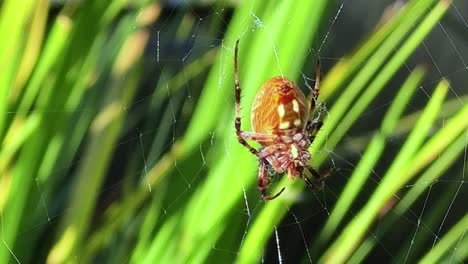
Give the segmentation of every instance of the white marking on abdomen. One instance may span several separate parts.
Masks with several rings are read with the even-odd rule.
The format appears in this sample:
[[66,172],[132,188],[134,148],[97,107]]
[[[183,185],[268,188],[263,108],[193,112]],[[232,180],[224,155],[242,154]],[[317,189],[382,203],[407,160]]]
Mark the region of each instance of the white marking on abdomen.
[[279,129],[286,129],[290,127],[290,122],[288,121],[284,121],[286,122],[281,122],[279,126]]
[[292,100],[293,107],[293,111],[297,113],[299,113],[299,105],[296,99]]
[[279,104],[277,109],[278,113],[281,118],[284,117],[285,113],[284,105],[283,104]]

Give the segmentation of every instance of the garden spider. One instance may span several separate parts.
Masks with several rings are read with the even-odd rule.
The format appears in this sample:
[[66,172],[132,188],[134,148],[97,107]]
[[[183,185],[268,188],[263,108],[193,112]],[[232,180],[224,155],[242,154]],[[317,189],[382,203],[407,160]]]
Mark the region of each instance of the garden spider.
[[[238,141],[259,159],[260,165],[258,177],[258,187],[263,200],[272,200],[279,196],[285,188],[273,196],[267,195],[267,188],[269,184],[268,168],[272,167],[277,173],[288,173],[290,178],[301,177],[311,189],[317,189],[311,179],[304,175],[304,167],[320,182],[325,178],[312,168],[309,163],[311,156],[308,149],[322,125],[323,118],[320,110],[317,118],[312,120],[312,115],[314,111],[319,93],[320,75],[320,66],[317,62],[315,85],[313,89],[309,87],[313,93],[309,108],[306,104],[306,97],[293,82],[281,76],[272,78],[262,84],[255,97],[251,111],[251,123],[253,132],[241,131],[240,96],[241,91],[238,70],[238,52],[239,38],[235,44],[234,67],[235,93],[235,106],[236,112],[235,127]],[[250,145],[246,140],[256,141],[263,146],[258,150]]]

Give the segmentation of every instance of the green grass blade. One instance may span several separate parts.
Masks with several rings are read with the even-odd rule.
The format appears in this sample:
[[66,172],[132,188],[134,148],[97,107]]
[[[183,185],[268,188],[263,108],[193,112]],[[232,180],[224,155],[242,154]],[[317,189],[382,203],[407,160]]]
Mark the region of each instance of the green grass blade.
[[72,27],[72,21],[67,17],[59,15],[53,25],[45,44],[38,62],[32,75],[29,83],[25,90],[18,107],[21,111],[17,113],[15,118],[21,118],[21,116],[30,109],[40,90],[48,80],[50,84],[50,75],[57,63],[64,54],[64,51],[68,43],[67,42],[69,38]]
[[[3,138],[5,131],[9,104],[8,99],[16,78],[17,73],[19,69],[22,55],[21,53],[24,46],[22,41],[23,39],[23,33],[29,22],[29,18],[38,3],[39,2],[30,0],[20,1],[11,0],[7,1],[3,1],[0,12],[0,36],[2,36],[2,40],[0,44],[0,57],[2,61],[0,65],[0,138]],[[0,249],[0,262],[6,254],[10,254],[9,252]]]
[[414,159],[413,166],[410,167],[408,173],[409,175],[413,175],[423,167],[427,166],[431,162],[446,148],[449,143],[453,141],[455,137],[468,127],[468,119],[466,118],[468,115],[468,105],[466,105],[459,111],[454,115],[444,127],[425,144],[418,154]]
[[[148,33],[143,31],[137,32],[130,36],[123,46],[114,66],[113,73],[112,88],[106,98],[104,111],[99,114],[94,120],[91,128],[92,134],[87,150],[86,159],[82,162],[78,171],[76,187],[70,203],[70,208],[81,208],[78,210],[73,210],[64,220],[64,229],[63,234],[49,254],[48,261],[57,262],[69,261],[77,256],[81,256],[80,252],[85,234],[87,233],[90,218],[90,215],[93,211],[102,181],[110,158],[112,153],[112,147],[118,138],[126,112],[121,111],[132,99],[139,76],[139,72],[138,67],[134,68],[141,56],[148,37]],[[81,194],[87,193],[85,197]]]
[[441,262],[457,262],[461,263],[465,262],[468,258],[468,238],[466,235],[460,239],[455,245],[453,249],[452,254],[448,256],[441,260]]
[[321,232],[319,236],[318,242],[314,243],[314,248],[320,249],[321,246],[328,241],[346,214],[350,209],[351,203],[353,202],[365,183],[384,150],[387,138],[391,135],[396,126],[401,115],[409,103],[412,97],[423,77],[424,71],[420,68],[416,68],[403,85],[393,101],[384,118],[382,124],[380,131],[375,134],[368,146],[365,152],[337,201],[334,208]]
[[[340,128],[330,137],[319,137],[315,140],[311,150],[314,152],[324,146],[326,140],[327,148],[333,148],[346,132],[373,98],[374,98],[403,63],[422,41],[432,27],[424,25],[418,26],[419,30],[410,35],[410,39],[406,39],[401,49],[398,46],[413,28],[415,23],[425,15],[430,3],[426,1],[419,1],[409,10],[411,13],[406,15],[399,25],[394,25],[393,31],[377,49],[343,91],[340,97],[336,100],[330,113],[322,128],[323,131],[331,131],[339,124]],[[378,77],[376,77],[361,96],[357,98],[358,95],[369,81],[380,69],[384,64],[384,69],[380,70]],[[318,155],[313,162],[318,165],[322,163],[327,157],[323,155]],[[397,53],[390,57],[390,56],[397,48]],[[426,19],[427,23],[430,21],[439,21]],[[351,106],[353,110],[349,110]],[[347,118],[342,118],[346,115]]]
[[[229,53],[224,50],[220,51],[206,82],[197,104],[201,107],[196,108],[181,144],[184,152],[190,152],[197,148],[200,143],[210,136],[210,132],[214,127],[218,125],[219,119],[219,114],[223,111],[223,107],[226,102],[224,98],[233,98],[232,86],[233,82],[232,75],[227,73],[233,73],[233,48]],[[266,5],[266,2],[246,3],[241,4],[237,9],[231,22],[232,26],[227,34],[223,46],[233,47],[234,42],[238,37],[244,26],[243,22],[252,15],[250,13],[261,14]],[[247,42],[246,37],[243,37],[243,42]],[[239,60],[242,60],[243,56],[239,56]],[[221,79],[220,76],[227,76]],[[216,101],[212,98],[218,98]]]
[[364,67],[353,80],[357,88],[359,83],[365,83],[368,78],[377,70],[384,60],[393,50],[392,46],[401,41],[402,37],[411,30],[413,24],[424,15],[425,10],[430,6],[435,3],[435,0],[425,1],[417,0],[413,0],[400,8],[397,13],[392,16],[389,20],[379,26],[373,34],[348,58],[346,57],[339,61],[328,73],[325,78],[321,87],[321,98],[325,100],[334,94],[358,70],[360,69],[365,62]]
[[[407,192],[396,207],[397,212],[401,213],[405,211],[409,208],[409,205],[413,204],[417,198],[421,195],[424,190],[429,187],[432,183],[436,181],[441,174],[448,169],[449,165],[450,165],[455,161],[459,154],[461,154],[468,144],[468,135],[461,134],[455,142],[445,149],[439,149],[438,155],[436,160],[432,163],[432,159],[425,162],[425,166],[431,164],[423,175],[415,182],[413,187]],[[418,156],[419,158],[422,155],[426,156],[428,148],[423,148]],[[447,135],[447,133],[440,131],[439,135]],[[434,151],[433,148],[431,152],[435,152],[438,150]],[[451,123],[455,125],[455,122]]]
[[[399,216],[404,214],[410,208],[426,189],[432,185],[456,160],[463,151],[467,147],[468,141],[467,135],[462,134],[456,139],[454,143],[447,147],[440,155],[425,171],[398,203],[394,208],[395,214],[388,214],[379,225],[377,236],[382,237],[394,227]],[[376,246],[376,237],[368,237],[365,242],[361,245],[352,258],[361,259],[368,255],[370,251]]]
[[413,163],[411,158],[423,142],[442,104],[448,89],[448,82],[441,82],[436,89],[432,97],[426,107],[423,114],[415,126],[398,155],[385,175],[370,200],[352,221],[346,226],[341,234],[328,249],[322,258],[322,261],[328,261],[340,263],[345,261],[352,253],[378,214],[380,210],[396,191],[404,185],[408,179],[405,172]]
[[38,56],[41,52],[42,44],[45,33],[45,30],[48,17],[49,1],[43,0],[38,0],[37,7],[32,15],[32,20],[27,32],[24,32],[26,36],[25,46],[17,74],[10,98],[11,101],[16,101],[17,97],[22,94],[22,90],[32,71],[37,61]]
[[[358,100],[353,101],[354,105],[347,113],[345,117],[339,122],[340,128],[335,130],[335,131],[327,140],[326,144],[327,148],[334,148],[352,125],[369,104],[378,94],[384,87],[385,85],[413,52],[420,44],[433,28],[445,13],[450,5],[444,1],[442,1],[433,9],[430,12],[417,28],[404,43],[386,64],[377,77],[369,84],[369,88],[365,90]],[[339,113],[337,118],[337,113],[333,111],[330,113],[330,117],[324,124],[324,129],[337,123],[337,121],[342,112]],[[320,165],[326,158],[326,156],[323,155],[316,157],[315,162]],[[314,144],[315,147],[319,147],[321,142]],[[330,121],[330,125],[326,124]],[[366,72],[365,68],[363,71]],[[335,120],[331,122],[330,120]]]
[[[464,214],[466,215],[458,221],[441,239],[418,263],[438,263],[440,258],[445,254],[450,251],[450,248],[454,246],[459,240],[463,236],[465,236],[468,228],[468,214]],[[467,253],[464,257],[466,258]]]
[[[359,136],[347,136],[342,143],[336,146],[335,152],[342,152],[346,153],[353,152],[362,152],[367,144],[370,140],[370,136],[377,132],[377,130],[372,130],[371,133]],[[468,96],[461,96],[456,98],[445,101],[442,107],[443,111],[440,112],[437,118],[437,121],[441,122],[446,119],[451,117],[461,109],[468,101]],[[418,110],[414,112],[404,116],[398,122],[392,134],[393,137],[401,137],[406,135],[413,127],[415,123],[419,118],[422,112]],[[342,157],[347,158],[346,155]]]

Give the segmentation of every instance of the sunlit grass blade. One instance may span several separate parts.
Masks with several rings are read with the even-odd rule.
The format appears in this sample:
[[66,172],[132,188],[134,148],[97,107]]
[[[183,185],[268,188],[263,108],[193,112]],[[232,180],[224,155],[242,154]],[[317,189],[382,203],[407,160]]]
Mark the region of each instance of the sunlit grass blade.
[[[28,112],[41,87],[44,84],[46,77],[50,84],[54,80],[54,76],[50,72],[53,65],[57,63],[58,56],[62,54],[71,26],[69,20],[59,17],[56,22],[47,39],[46,47],[42,50],[40,58],[35,68],[28,85],[25,89],[22,89],[22,96],[21,101],[18,105],[17,110],[14,114],[13,121],[9,128],[7,137],[8,141],[3,141],[3,146],[4,150],[9,150],[1,153],[2,158],[0,162],[0,175],[3,173],[11,159],[17,152],[26,138],[21,136],[24,132],[29,131],[34,132],[38,127],[39,123],[37,122],[39,115],[32,115],[27,117]],[[21,128],[22,124],[30,124],[27,128]],[[23,120],[31,118],[34,122]],[[22,133],[17,133],[18,129],[22,131]],[[35,124],[34,128],[30,125]]]
[[314,249],[319,250],[330,238],[335,231],[353,202],[365,183],[384,150],[387,138],[391,135],[397,124],[404,110],[408,105],[412,96],[418,87],[422,79],[424,71],[420,68],[416,68],[412,73],[400,89],[393,101],[384,118],[380,129],[373,137],[360,161],[354,171],[337,201],[334,208],[320,234],[317,242],[313,244]]
[[172,77],[168,81],[164,77],[166,72],[161,73],[162,76],[158,84],[155,89],[153,104],[152,109],[159,109],[161,105],[166,99],[179,90],[184,86],[186,82],[198,77],[205,71],[211,67],[220,49],[214,48],[195,61],[185,66],[184,71],[178,73]]
[[411,159],[423,142],[442,104],[448,89],[448,83],[443,80],[437,87],[429,102],[426,106],[423,114],[408,137],[408,138],[369,201],[364,207],[351,221],[336,240],[327,250],[322,257],[322,261],[341,262],[345,261],[351,254],[363,237],[377,215],[386,202],[390,199],[393,194],[407,182],[408,178],[406,171],[413,163]]
[[[108,9],[103,15],[87,18],[86,22],[93,23],[93,19],[99,20],[99,26],[83,28],[88,34],[84,34],[71,23],[70,17],[59,16],[52,31],[53,38],[47,39],[45,51],[41,56],[26,89],[19,105],[25,106],[24,113],[16,108],[13,124],[17,123],[23,118],[36,118],[37,122],[29,138],[24,142],[16,156],[15,162],[12,166],[12,172],[10,194],[7,203],[2,213],[7,217],[3,218],[2,229],[8,231],[4,235],[4,242],[10,246],[17,257],[27,262],[33,252],[29,248],[31,241],[35,241],[43,229],[37,227],[30,232],[28,240],[13,241],[9,236],[16,237],[15,232],[22,229],[28,229],[41,218],[50,221],[47,202],[54,200],[47,200],[54,189],[55,184],[40,185],[51,175],[52,167],[65,167],[57,163],[57,157],[65,139],[69,139],[63,133],[69,125],[67,117],[71,116],[74,109],[79,105],[84,89],[75,89],[79,87],[83,88],[89,79],[76,77],[88,68],[88,53],[95,40],[103,39],[95,36],[93,32],[98,32],[107,25],[118,12],[118,4],[122,5],[122,1],[115,1],[110,5],[83,5],[82,10],[75,13],[88,12],[94,8]],[[32,113],[28,112],[33,102],[35,107]],[[87,23],[78,23],[81,27],[85,27]],[[51,112],[45,111],[47,109],[55,109]],[[69,158],[75,154],[67,153]],[[79,41],[70,41],[75,37]],[[42,208],[42,210],[33,210],[33,208]],[[14,219],[25,219],[20,222]],[[12,255],[8,250],[8,258]],[[83,18],[86,14],[81,13]],[[22,104],[27,101],[27,105]],[[84,76],[88,76],[85,72]],[[46,224],[43,228],[47,228]]]
[[[392,57],[385,65],[376,78],[369,84],[369,88],[365,90],[361,96],[355,101],[353,101],[353,107],[347,112],[345,117],[339,121],[340,128],[335,130],[335,132],[328,137],[326,143],[326,148],[334,148],[357,119],[369,104],[385,86],[391,78],[412,53],[419,45],[433,28],[443,15],[450,5],[444,1],[435,6],[416,29],[409,37]],[[324,129],[327,129],[328,125],[333,126],[333,123],[337,124],[337,112],[331,110],[330,117],[324,125]],[[313,161],[320,165],[326,158],[326,155],[320,155]],[[320,141],[312,147],[320,147],[322,142]],[[336,104],[341,105],[337,100]],[[345,97],[344,93],[342,97]]]
[[38,56],[42,51],[42,42],[44,37],[47,19],[48,19],[49,1],[45,0],[37,1],[37,5],[32,15],[32,19],[31,24],[28,29],[27,36],[24,49],[12,91],[10,95],[10,101],[16,101],[17,97],[22,94],[22,90],[32,71],[37,61]]
[[[433,186],[432,191],[434,191],[439,188],[443,189],[444,196],[431,203],[425,199],[431,199],[430,194],[433,194],[430,189],[425,196],[421,197],[426,206],[418,212],[409,211],[409,215],[416,214],[417,221],[414,227],[410,229],[410,230],[401,242],[398,251],[394,258],[396,262],[416,263],[418,259],[430,250],[439,239],[442,234],[439,228],[447,223],[447,227],[451,227],[453,223],[449,224],[445,221],[448,212],[450,211],[451,205],[459,193],[461,185],[453,184],[444,184],[446,185]],[[428,230],[434,230],[434,234],[430,231]],[[427,210],[428,205],[431,209]]]
[[449,249],[451,252],[451,254],[445,254],[442,259],[441,262],[455,262],[457,261],[461,263],[465,262],[468,258],[468,238],[466,235],[462,237],[461,236],[459,241],[455,243],[453,247]]
[[[461,134],[454,142],[440,153],[436,160],[427,167],[425,171],[412,186],[408,191],[395,206],[393,210],[395,214],[388,214],[379,225],[378,232],[374,235],[380,237],[385,236],[386,233],[391,231],[395,226],[395,222],[399,220],[399,216],[405,213],[410,208],[426,189],[431,187],[444,172],[456,161],[459,156],[468,145],[468,140],[467,135]],[[377,242],[375,237],[368,237],[356,251],[352,258],[361,259],[368,255],[371,250],[375,247]],[[433,206],[434,209],[439,207]]]
[[[312,153],[323,147],[326,139],[327,148],[333,148],[355,121],[357,117],[382,88],[409,56],[418,46],[431,28],[421,24],[418,31],[411,34],[409,39],[404,39],[413,28],[417,21],[427,15],[426,12],[430,5],[427,1],[418,1],[409,11],[400,24],[394,26],[393,30],[365,63],[360,71],[350,80],[350,84],[344,89],[334,104],[322,129],[324,131],[332,131],[339,123],[340,129],[335,132],[333,137],[318,137],[315,141],[312,147]],[[363,95],[357,97],[376,73],[379,75],[368,86],[373,87],[366,89]],[[321,164],[327,156],[321,155],[314,159],[314,164]],[[399,49],[398,47],[403,40],[404,42],[403,46]],[[439,21],[432,19],[432,20],[426,19],[426,21]],[[350,114],[350,108],[354,109]],[[396,50],[396,54],[391,54]],[[324,81],[324,86],[328,85]],[[384,69],[380,70],[383,65]],[[347,118],[344,119],[345,114]]]
[[[321,89],[321,98],[326,100],[341,88],[346,80],[355,80],[357,88],[358,84],[366,81],[379,67],[382,64],[383,58],[387,57],[392,51],[395,44],[387,43],[388,41],[398,43],[405,34],[408,33],[412,25],[423,15],[425,10],[435,2],[435,0],[426,1],[414,0],[403,6],[391,17],[377,28],[375,32],[353,53],[342,59],[328,72],[323,82]],[[356,72],[360,77],[351,77]],[[370,62],[376,62],[376,64],[368,63]],[[363,63],[365,68],[361,69]],[[398,32],[395,30],[401,28]]]
[[[112,147],[118,138],[125,114],[122,110],[132,99],[140,73],[136,65],[142,54],[143,48],[146,44],[148,33],[143,31],[137,32],[133,35],[131,34],[123,46],[114,66],[112,74],[113,79],[111,83],[112,89],[110,89],[105,102],[105,108],[94,120],[91,127],[92,135],[88,145],[86,158],[82,163],[78,171],[78,179],[70,205],[73,210],[64,220],[63,229],[64,227],[63,235],[59,237],[59,241],[51,251],[47,261],[60,262],[67,261],[76,256],[81,256],[80,251],[84,237],[88,228],[90,217],[96,203],[96,199],[110,158],[112,153]],[[84,193],[88,194],[85,196],[81,195]]]
[[[3,142],[2,149],[0,153],[0,174],[5,175],[8,165],[22,145],[32,134],[37,129],[39,124],[39,120],[37,115],[31,115],[25,120],[15,120],[16,122],[10,126],[11,128],[5,137]],[[5,194],[7,191],[7,185],[3,185],[0,193]],[[0,205],[0,212],[2,208]]]
[[[448,118],[452,116],[461,109],[464,105],[468,104],[468,94],[463,96],[458,97],[445,101],[443,108],[445,110],[440,113],[438,118],[441,120]],[[407,133],[411,129],[415,122],[419,117],[422,111],[417,111],[404,117],[400,122],[394,132],[395,135],[398,136]]]
[[[430,165],[424,174],[415,182],[413,187],[407,192],[396,207],[396,211],[402,212],[408,208],[421,194],[431,184],[437,180],[441,173],[445,171],[456,159],[468,145],[468,135],[461,134],[455,142],[447,148],[441,149],[436,149],[427,147],[422,149],[418,157],[426,156],[428,154],[428,156],[434,158],[435,156],[429,154],[432,153],[437,153],[437,159],[432,163],[433,159],[425,160],[424,166]],[[445,138],[447,133],[441,130],[438,135]],[[446,146],[446,143],[443,143],[439,146]],[[464,115],[468,115],[468,111],[465,111]],[[410,173],[414,173],[416,171],[411,170]],[[452,121],[454,126],[456,123]],[[424,152],[426,151],[431,151],[428,153]]]
[[[130,259],[135,263],[141,263],[141,261],[147,257],[147,254],[150,250],[149,246],[150,246],[152,241],[153,235],[153,231],[159,223],[159,218],[162,212],[161,213],[162,200],[165,194],[163,190],[161,194],[158,193],[155,198],[153,198],[150,208],[145,212],[146,215],[144,220],[142,223],[139,234],[139,238],[137,244],[132,250],[132,255]],[[164,185],[159,187],[162,189],[167,186]],[[155,259],[151,255],[148,259]],[[109,237],[109,235],[103,236],[103,238]]]
[[[8,101],[13,86],[21,63],[23,44],[23,34],[26,30],[26,28],[30,22],[29,18],[33,11],[37,6],[39,2],[30,0],[20,1],[11,0],[2,2],[0,13],[0,36],[2,36],[2,40],[0,44],[0,57],[2,61],[0,65],[0,139],[3,138],[5,131],[7,119],[9,102]],[[5,254],[11,254],[0,248],[0,260],[4,259]]]
[[434,160],[461,132],[468,128],[468,119],[466,118],[468,115],[468,105],[466,105],[461,109],[448,121],[446,125],[442,127],[438,133],[436,134],[425,144],[414,158],[413,166],[409,167],[408,175],[413,175]]
[[56,65],[60,60],[60,56],[64,56],[64,50],[66,49],[72,28],[73,23],[68,17],[60,15],[56,18],[47,38],[39,59],[29,82],[29,83],[24,91],[18,106],[18,111],[15,118],[20,118],[27,113],[46,81],[51,81],[51,75]]
[[[461,238],[466,235],[468,224],[468,214],[464,214],[466,215],[458,221],[437,243],[422,259],[420,259],[418,263],[438,263],[441,258],[450,251],[450,249],[454,247]],[[467,255],[465,252],[465,259]],[[464,261],[461,258],[460,261]]]
[[[374,130],[370,133],[365,135],[355,136],[347,136],[342,143],[336,146],[335,152],[344,152],[345,154],[351,151],[356,151],[360,152],[363,151],[366,145],[370,140],[370,136],[377,132],[377,130]],[[445,110],[440,112],[437,118],[438,121],[442,121],[452,116],[460,110],[468,101],[468,96],[461,96],[445,101],[442,107]],[[417,121],[421,114],[421,111],[416,111],[401,118],[392,133],[392,137],[400,137],[406,135],[412,128],[415,122]],[[345,158],[347,157],[343,156]]]
[[[244,3],[238,7],[231,21],[232,26],[226,36],[223,42],[223,46],[231,47],[231,50],[223,49],[219,51],[218,56],[213,65],[197,104],[198,106],[194,112],[181,144],[185,152],[190,152],[197,148],[200,143],[209,137],[210,132],[217,126],[219,121],[218,116],[223,111],[223,106],[227,103],[226,98],[233,98],[232,86],[233,82],[233,78],[231,74],[227,74],[233,72],[233,65],[232,61],[233,55],[233,45],[239,34],[245,26],[242,22],[247,20],[252,14],[262,14],[267,5],[267,2],[257,2],[253,3]],[[248,37],[244,35],[243,39],[246,43]],[[241,54],[238,59],[240,60],[245,56]]]

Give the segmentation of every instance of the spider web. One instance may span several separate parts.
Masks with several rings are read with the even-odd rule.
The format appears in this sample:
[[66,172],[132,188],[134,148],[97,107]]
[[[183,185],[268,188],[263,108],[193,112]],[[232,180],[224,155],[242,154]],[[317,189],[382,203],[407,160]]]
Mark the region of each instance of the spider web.
[[[113,147],[115,154],[109,172],[117,176],[110,176],[103,185],[98,204],[105,204],[116,200],[115,195],[124,187],[125,177],[117,164],[131,155],[137,155],[142,166],[137,176],[146,184],[149,197],[163,191],[166,195],[159,205],[160,221],[164,222],[177,212],[199,188],[214,162],[213,152],[232,158],[232,146],[227,143],[220,147],[220,131],[213,129],[210,133],[208,142],[199,145],[197,153],[192,155],[190,162],[177,160],[169,164],[172,173],[170,186],[151,186],[149,172],[183,137],[201,92],[211,62],[209,53],[218,48],[218,55],[227,60],[223,64],[232,63],[233,47],[225,45],[224,34],[232,15],[229,1],[223,1],[215,7],[207,6],[191,1],[167,1],[157,22],[153,27],[145,62],[148,68],[160,70],[164,67],[170,69],[161,73],[157,92],[152,83],[146,90],[142,89],[127,110],[131,113],[159,96],[166,99],[160,102],[160,116],[156,117],[158,125],[154,128],[148,128],[137,122],[129,121],[124,134]],[[326,181],[323,190],[316,192],[305,189],[280,223],[273,227],[274,231],[262,255],[262,262],[282,263],[295,262],[317,263],[317,255],[310,250],[316,235],[328,218],[344,186],[359,162],[370,139],[369,131],[379,130],[381,120],[392,101],[394,93],[417,64],[425,63],[430,70],[405,113],[410,114],[422,109],[430,99],[434,87],[442,79],[451,80],[448,98],[459,105],[466,105],[468,65],[468,48],[466,36],[468,32],[468,3],[460,0],[453,2],[445,17],[406,63],[404,67],[365,111],[357,122],[336,147],[325,146],[321,151],[328,153],[329,158],[322,168],[333,168],[333,174]],[[415,241],[423,241],[425,250],[433,248],[452,225],[466,213],[466,182],[468,129],[464,149],[446,174],[430,184],[426,191],[408,211],[402,213],[394,210],[393,205],[401,199],[400,194],[404,194],[416,184],[421,184],[414,180],[403,187],[389,204],[388,211],[382,212],[382,217],[393,214],[403,229],[394,235],[379,232],[380,218],[369,232],[368,236],[374,239],[377,245],[366,259],[373,260],[389,259],[393,262],[411,262],[423,252],[414,247]],[[349,1],[343,0],[331,5],[330,15],[316,37],[315,41],[306,58],[307,62],[301,72],[304,81],[312,83],[315,77],[313,69],[315,54],[320,57],[323,75],[361,43],[379,22],[385,12],[403,5],[404,1]],[[235,217],[240,222],[241,232],[229,235],[230,241],[214,241],[208,259],[235,260],[264,204],[259,198],[258,192],[247,182],[237,187],[243,194],[241,203],[236,204]],[[391,139],[385,157],[373,171],[357,202],[347,214],[348,219],[355,215],[379,184],[389,165],[406,139],[406,133],[396,133]],[[62,206],[57,208],[42,199],[44,186],[37,182],[36,189],[41,195],[40,205],[44,215],[43,219],[21,232],[20,240],[26,240],[29,233],[36,228],[45,226],[55,231],[59,231],[59,219],[73,209]],[[249,17],[245,19],[242,32],[265,33],[265,49],[271,50],[275,55],[277,66],[282,76],[284,66],[280,65],[277,45],[271,37],[272,28],[252,10]],[[233,75],[223,65],[219,72],[218,81],[220,86]],[[70,171],[71,176],[84,157],[79,156],[62,171]],[[464,232],[452,250],[454,256],[467,240]],[[7,248],[18,263],[22,262],[20,257],[2,237],[3,246]],[[228,107],[234,107],[230,99],[220,92],[215,100],[221,100]],[[209,62],[199,71],[192,65],[205,56]],[[275,175],[273,179],[273,187],[283,176]],[[431,207],[445,208],[443,212],[432,212]],[[150,141],[156,134],[158,138],[155,147]],[[181,23],[179,31],[173,33],[174,25]],[[219,177],[234,177],[239,174],[235,170],[232,175],[223,175]],[[172,87],[169,80],[175,80],[179,85]],[[333,107],[333,99],[326,104],[329,109]],[[3,229],[3,211],[1,224],[3,234],[8,231]],[[448,117],[441,119],[442,126]],[[244,118],[243,127],[249,121]],[[401,241],[394,242],[401,235]],[[232,129],[233,138],[236,132]]]
[[[418,236],[426,236],[432,247],[438,242],[451,214],[455,214],[453,205],[462,202],[465,190],[466,146],[459,162],[454,168],[455,173],[451,176],[446,175],[430,185],[421,201],[404,214],[390,211],[385,213],[397,214],[398,221],[409,226],[410,239],[405,242],[404,250],[396,250],[389,239],[379,233],[378,227],[369,235],[377,241],[378,247],[371,256],[376,259],[388,257],[399,262],[407,262],[412,254],[413,244]],[[264,254],[263,262],[296,262],[298,254],[303,261],[312,263],[316,261],[311,255],[310,244],[313,239],[310,235],[317,232],[315,228],[325,221],[329,215],[331,208],[329,204],[333,204],[339,194],[339,180],[327,179],[327,183],[324,191],[310,194],[300,199],[306,199],[308,203],[301,203],[288,210],[288,214],[279,226],[274,226],[274,233]],[[465,60],[467,51],[461,48],[461,44],[455,45],[459,37],[448,29],[457,20],[462,30],[467,30],[466,21],[460,10],[464,10],[461,3],[455,1],[447,15],[449,18],[439,23],[437,27],[410,59],[404,65],[409,74],[415,66],[422,61],[432,66],[431,77],[421,85],[416,97],[427,99],[419,101],[425,103],[430,97],[430,90],[436,82],[446,78],[451,80],[450,92],[452,97],[463,105],[466,100],[459,97],[467,92],[460,82],[468,68]],[[349,43],[352,48],[349,37],[359,33],[364,37],[364,33],[372,30],[372,25],[377,24],[382,15],[392,3],[371,3],[342,1],[335,6],[334,16],[329,19],[329,27],[315,46],[323,64],[334,64],[350,50],[342,45],[333,45],[333,43]],[[364,149],[349,151],[345,151],[353,148],[353,141],[362,139],[361,131],[352,129],[343,140],[345,146],[332,149],[325,148],[330,157],[330,164],[337,172],[332,178],[347,179],[355,168]],[[434,223],[428,224],[426,215],[430,213],[428,209],[444,193],[449,195],[445,214]],[[240,243],[241,245],[260,206],[259,202],[251,205],[244,190],[245,210],[238,210],[245,215],[246,228]],[[383,115],[391,101],[382,96],[374,105],[364,112],[363,116]],[[259,17],[251,13],[252,24],[247,30],[271,30]],[[374,171],[368,184],[377,186],[386,170]],[[239,252],[230,248],[223,248],[215,244],[213,248],[218,254],[237,255]],[[403,143],[404,136],[399,136],[391,139],[395,149]],[[448,53],[455,63],[451,65],[442,59]],[[265,40],[276,55],[275,43],[270,39]],[[301,72],[307,80],[313,80],[314,76],[309,73]],[[356,17],[365,18],[367,22],[374,21],[360,27],[361,20]],[[410,183],[400,191],[405,194],[405,189],[413,187],[414,183]],[[413,102],[410,106],[413,110],[418,109],[418,104]],[[452,252],[456,251],[463,239],[462,236]],[[395,2],[393,8],[398,8],[403,2]],[[368,4],[376,6],[369,8],[358,8]],[[395,196],[394,204],[401,197]],[[371,193],[363,191],[368,198]],[[355,215],[355,211],[349,211],[351,216]],[[281,65],[277,65],[281,72]],[[378,128],[377,121],[374,127]],[[368,13],[372,8],[374,12]]]

